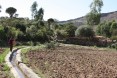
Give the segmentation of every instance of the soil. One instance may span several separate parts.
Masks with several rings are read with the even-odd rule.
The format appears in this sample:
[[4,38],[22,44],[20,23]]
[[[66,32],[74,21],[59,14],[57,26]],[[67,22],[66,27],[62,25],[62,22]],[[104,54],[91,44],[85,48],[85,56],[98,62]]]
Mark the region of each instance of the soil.
[[[28,51],[26,55],[28,59],[29,57],[29,64],[31,67],[33,69],[38,73],[44,76],[41,78],[117,78],[117,51],[113,50],[104,49],[106,50],[95,48],[88,48],[77,46],[62,46],[52,50],[43,49],[39,50],[33,50],[29,52]],[[41,71],[41,74],[40,73]]]

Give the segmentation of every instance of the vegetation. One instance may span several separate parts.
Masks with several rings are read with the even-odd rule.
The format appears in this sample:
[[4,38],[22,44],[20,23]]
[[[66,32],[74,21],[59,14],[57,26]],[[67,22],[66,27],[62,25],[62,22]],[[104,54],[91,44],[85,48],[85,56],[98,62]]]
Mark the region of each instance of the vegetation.
[[17,10],[13,7],[8,7],[6,10],[6,14],[7,12],[10,16],[10,18],[12,18],[14,14]]
[[87,26],[86,27],[84,26],[85,27],[80,27],[76,30],[75,35],[81,37],[87,37],[92,38],[95,34],[92,28],[91,28]]
[[[4,63],[5,62],[5,56],[8,54],[8,52],[9,51],[8,48],[4,49],[4,51],[2,50],[2,54],[1,51],[0,51],[0,63]],[[0,50],[1,50],[1,49]]]
[[9,78],[7,77],[11,78],[15,78],[11,75],[10,71],[10,69],[5,63],[5,58],[9,51],[9,49],[7,48],[0,48],[0,77],[5,78]]
[[[74,26],[74,24],[73,23],[69,23],[61,24],[57,23],[56,19],[50,18],[49,17],[47,21],[46,22],[43,18],[44,14],[44,10],[42,7],[38,9],[38,5],[36,1],[32,3],[31,8],[30,6],[31,10],[32,14],[31,13],[32,19],[24,18],[17,18],[16,19],[15,14],[17,10],[17,9],[13,7],[8,7],[6,10],[6,14],[7,12],[10,16],[10,18],[6,17],[1,17],[0,20],[0,42],[1,42],[0,46],[8,46],[8,40],[11,36],[15,38],[17,42],[16,46],[17,45],[38,45],[38,43],[50,43],[51,45],[51,42],[64,42],[68,40],[69,41],[72,37],[74,40],[77,39],[74,43],[77,43],[78,41],[87,41],[87,39],[91,39],[90,42],[86,42],[91,45],[95,45],[95,44],[103,42],[100,38],[96,37],[97,35],[106,37],[104,38],[109,38],[113,40],[116,40],[117,36],[117,25],[116,21],[106,22],[100,22],[101,9],[103,5],[103,1],[101,0],[93,0],[93,1],[90,6],[90,12],[86,15],[87,19],[87,25],[79,27]],[[93,27],[91,26],[95,25],[98,27]],[[104,43],[106,43],[107,40],[106,39]],[[94,29],[96,29],[96,33],[95,31]],[[82,40],[78,40],[80,39]]]
[[101,9],[103,5],[103,1],[101,0],[93,0],[93,1],[90,6],[90,10],[91,10],[86,16],[87,20],[87,24],[90,25],[98,25],[100,22],[101,13]]
[[1,11],[2,6],[0,4],[0,13]]

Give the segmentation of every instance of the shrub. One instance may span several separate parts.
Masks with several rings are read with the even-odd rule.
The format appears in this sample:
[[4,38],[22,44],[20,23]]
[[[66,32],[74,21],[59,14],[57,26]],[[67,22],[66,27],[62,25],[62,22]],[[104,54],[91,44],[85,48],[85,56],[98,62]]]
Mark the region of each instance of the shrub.
[[107,37],[111,37],[111,33],[110,30],[112,22],[107,22],[109,23],[106,22],[99,24],[96,30],[98,31],[96,31],[98,35],[102,35]]
[[117,40],[117,36],[112,36],[111,39],[113,40]]
[[56,42],[52,41],[50,43],[46,43],[46,48],[49,49],[55,49],[56,45]]
[[75,27],[72,23],[68,23],[65,29],[68,35],[68,37],[74,37],[75,36],[75,32],[77,28],[78,27]]
[[87,26],[82,26],[84,27],[79,27],[75,32],[75,36],[76,36],[79,37],[77,36],[84,37],[93,37],[95,34],[92,28],[91,28]]
[[117,43],[113,43],[111,46],[111,48],[113,48],[117,50]]

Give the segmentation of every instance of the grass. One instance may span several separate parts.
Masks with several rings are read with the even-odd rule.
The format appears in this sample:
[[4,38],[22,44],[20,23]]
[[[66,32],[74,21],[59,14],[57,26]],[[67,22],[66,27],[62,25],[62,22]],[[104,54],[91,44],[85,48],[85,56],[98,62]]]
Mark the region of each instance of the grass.
[[9,65],[4,64],[3,72],[4,71],[9,71],[11,69],[7,66]]
[[[10,73],[10,69],[6,63],[5,65],[5,58],[6,56],[9,52],[9,48],[4,48],[3,54],[2,52],[0,55],[0,64],[3,65],[3,69],[1,70],[0,71],[1,72],[7,75],[5,76],[8,78],[14,78],[14,76]],[[0,78],[1,78],[1,77],[0,76]]]
[[9,48],[5,48],[4,52],[1,54],[0,55],[0,63],[4,63],[5,62],[5,58],[9,51]]

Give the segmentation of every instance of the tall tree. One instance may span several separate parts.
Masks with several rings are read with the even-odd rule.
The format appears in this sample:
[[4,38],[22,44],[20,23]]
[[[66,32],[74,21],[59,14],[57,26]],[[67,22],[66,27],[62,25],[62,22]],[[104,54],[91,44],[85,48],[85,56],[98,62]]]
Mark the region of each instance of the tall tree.
[[1,11],[2,6],[0,4],[0,13]]
[[17,10],[13,7],[8,7],[6,10],[6,14],[7,12],[10,16],[10,18],[12,18],[14,14],[15,14]]
[[36,1],[34,2],[33,3],[31,7],[32,16],[32,20],[37,13],[37,9],[38,5]]
[[42,21],[43,20],[44,10],[43,8],[40,8],[37,12],[35,16],[34,15],[35,19],[35,20],[40,21]]
[[86,15],[87,20],[87,24],[90,25],[96,25],[100,23],[101,11],[101,9],[103,5],[103,1],[101,0],[93,0],[93,1],[90,6],[91,11]]

